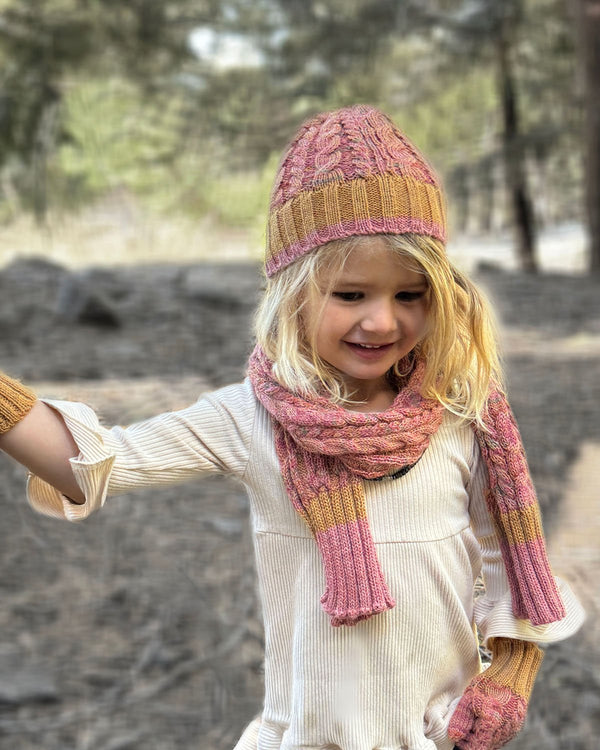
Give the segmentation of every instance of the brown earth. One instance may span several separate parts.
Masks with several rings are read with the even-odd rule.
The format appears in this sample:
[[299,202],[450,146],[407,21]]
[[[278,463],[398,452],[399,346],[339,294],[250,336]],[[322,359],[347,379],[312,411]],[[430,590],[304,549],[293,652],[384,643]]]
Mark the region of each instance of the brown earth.
[[[174,488],[111,499],[105,511],[81,525],[64,524],[33,514],[24,500],[24,470],[0,456],[2,524],[0,667],[0,749],[37,750],[231,750],[244,725],[260,707],[263,642],[253,574],[251,540],[244,489],[226,480],[210,479]],[[39,393],[82,399],[95,406],[108,422],[126,422],[192,402],[201,391],[241,379],[250,343],[249,326],[260,283],[257,268],[249,265],[159,266],[87,271],[77,276],[41,260],[16,263],[0,272],[1,367],[35,385]],[[512,745],[516,749],[595,750],[600,729],[600,664],[597,635],[599,559],[596,535],[600,526],[594,494],[600,481],[600,283],[577,276],[530,277],[487,268],[478,277],[498,304],[502,319],[511,399],[520,423],[543,509],[553,557],[586,603],[591,615],[581,635],[548,649],[534,695],[527,727]]]

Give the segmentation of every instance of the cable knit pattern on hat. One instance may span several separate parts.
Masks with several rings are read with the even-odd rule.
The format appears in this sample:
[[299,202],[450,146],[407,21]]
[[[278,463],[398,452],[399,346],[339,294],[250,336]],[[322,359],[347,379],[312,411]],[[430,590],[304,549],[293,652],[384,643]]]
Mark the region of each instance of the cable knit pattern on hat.
[[357,235],[384,233],[416,233],[446,241],[445,203],[438,178],[419,152],[385,115],[373,107],[358,105],[319,115],[303,125],[284,153],[272,192],[267,235],[266,269],[269,277],[319,245],[332,240]]

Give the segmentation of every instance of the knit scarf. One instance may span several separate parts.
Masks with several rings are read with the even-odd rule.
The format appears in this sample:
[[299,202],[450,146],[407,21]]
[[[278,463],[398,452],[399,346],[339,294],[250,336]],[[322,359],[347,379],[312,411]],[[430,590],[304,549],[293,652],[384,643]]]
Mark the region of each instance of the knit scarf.
[[[368,523],[363,480],[380,478],[414,465],[424,453],[442,421],[445,409],[438,401],[421,396],[421,387],[425,366],[418,361],[408,382],[385,412],[375,413],[353,412],[337,406],[324,397],[307,398],[293,393],[274,380],[269,359],[258,347],[249,360],[248,374],[256,397],[270,415],[274,424],[275,446],[287,492],[293,504],[312,531],[321,554],[327,586],[320,602],[334,626],[355,624],[395,605],[383,576]],[[472,424],[489,476],[486,501],[497,532],[510,587],[514,616],[538,625],[560,620],[566,615],[547,558],[539,508],[517,425],[503,392],[492,387],[487,404],[484,430]]]

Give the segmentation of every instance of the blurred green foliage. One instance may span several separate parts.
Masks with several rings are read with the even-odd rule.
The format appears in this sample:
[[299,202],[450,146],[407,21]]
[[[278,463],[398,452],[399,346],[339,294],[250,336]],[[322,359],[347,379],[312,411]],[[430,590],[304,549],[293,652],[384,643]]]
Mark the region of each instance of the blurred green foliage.
[[169,102],[147,97],[131,82],[121,78],[83,80],[70,87],[64,96],[62,108],[62,135],[61,142],[52,157],[53,182],[60,188],[60,199],[67,205],[77,206],[119,188],[124,188],[139,196],[158,195],[166,192],[174,176],[173,171],[178,156],[180,121],[180,102],[174,97]]
[[266,211],[269,187],[274,169],[272,158],[260,168],[233,171],[219,159],[217,146],[213,150],[199,138],[185,138],[187,111],[184,97],[179,93],[170,96],[148,97],[130,80],[114,77],[107,79],[84,79],[71,86],[63,101],[63,139],[50,162],[51,180],[56,189],[52,199],[55,206],[63,210],[80,207],[107,194],[123,190],[136,196],[145,205],[154,210],[186,213],[196,216],[208,214],[219,223],[233,227],[250,226]]

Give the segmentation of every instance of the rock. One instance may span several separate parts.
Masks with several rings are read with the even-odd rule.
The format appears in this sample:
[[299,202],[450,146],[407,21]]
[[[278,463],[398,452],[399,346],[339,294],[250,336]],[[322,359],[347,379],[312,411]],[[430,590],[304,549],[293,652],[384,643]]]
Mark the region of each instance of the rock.
[[59,700],[59,694],[53,676],[42,667],[26,666],[7,671],[0,671],[0,704],[8,704],[17,705],[27,703],[51,702]]
[[107,328],[117,328],[121,326],[120,318],[109,301],[95,291],[87,278],[83,275],[72,274],[65,277],[59,287],[57,302],[57,311],[60,317],[68,322]]
[[253,308],[257,302],[258,284],[253,275],[246,273],[241,275],[233,273],[233,270],[221,266],[205,265],[190,267],[183,280],[183,290],[187,297],[219,308],[244,307]]

